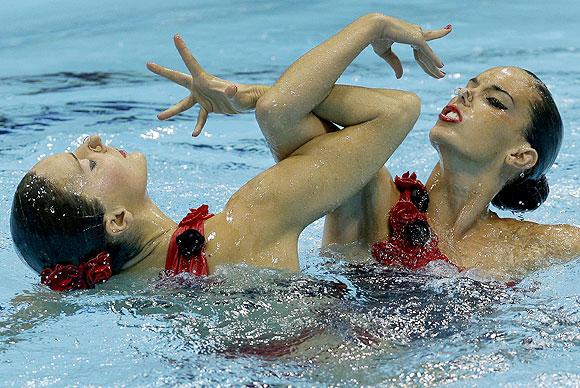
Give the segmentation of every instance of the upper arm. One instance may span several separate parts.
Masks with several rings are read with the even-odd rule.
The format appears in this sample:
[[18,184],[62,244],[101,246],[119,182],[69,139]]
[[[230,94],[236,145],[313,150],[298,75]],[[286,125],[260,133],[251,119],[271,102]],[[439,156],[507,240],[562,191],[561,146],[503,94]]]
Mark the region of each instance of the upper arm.
[[[258,228],[265,240],[276,241],[283,235],[298,234],[309,224],[335,209],[362,189],[375,176],[412,128],[418,117],[420,106],[419,98],[410,93],[397,93],[390,97],[375,98],[361,110],[355,110],[355,115],[348,112],[349,107],[361,105],[359,89],[346,88],[343,93],[333,93],[329,98],[337,99],[333,105],[338,112],[335,122],[341,125],[349,124],[341,130],[316,137],[296,150],[293,154],[257,176],[247,183],[235,193],[226,208],[253,223],[253,229]],[[269,121],[267,110],[268,104],[256,109],[256,117]]]
[[260,220],[265,236],[275,240],[281,235],[289,232],[300,233],[306,226],[339,206],[362,189],[377,173],[397,147],[399,142],[393,142],[391,136],[404,136],[417,119],[411,113],[394,109],[390,112],[377,114],[375,118],[360,124],[347,127],[342,130],[317,137],[298,149],[295,153],[259,175],[243,186],[235,196],[245,198],[239,203],[245,203],[253,217]]
[[361,191],[326,216],[324,230],[323,245],[338,244],[345,244],[357,241],[370,243],[385,239],[388,235],[388,214],[398,193],[389,171],[383,166]]

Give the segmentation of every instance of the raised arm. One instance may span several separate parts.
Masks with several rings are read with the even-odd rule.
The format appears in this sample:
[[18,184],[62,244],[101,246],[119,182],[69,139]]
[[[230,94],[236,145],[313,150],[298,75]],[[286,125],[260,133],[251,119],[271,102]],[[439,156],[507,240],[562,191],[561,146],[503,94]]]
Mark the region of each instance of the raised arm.
[[[217,77],[205,71],[191,54],[180,36],[174,36],[175,44],[183,58],[194,67],[194,77],[153,63],[146,64],[149,70],[191,90],[193,94],[157,115],[160,120],[166,120],[190,108],[196,103],[200,104],[200,117],[194,131],[193,136],[199,135],[207,119],[206,115],[208,111],[217,113],[234,114],[255,110],[258,100],[273,87],[269,85],[235,83]],[[378,97],[387,96],[395,98],[399,95],[404,96],[406,92],[396,90],[378,89],[336,84],[325,99],[317,106],[313,110],[315,117],[304,126],[299,129],[276,131],[266,126],[264,135],[268,138],[275,161],[280,161],[288,156],[301,146],[314,138],[323,134],[337,130],[336,124],[343,126],[349,125],[352,120],[343,118],[356,115],[356,110],[364,109],[364,103],[372,101]],[[351,106],[335,105],[342,94],[347,93],[358,93],[359,103]]]
[[[274,152],[279,148],[303,140],[302,133],[318,123],[313,112],[330,94],[336,81],[346,68],[363,49],[372,43],[375,50],[383,54],[393,62],[395,57],[391,50],[392,43],[396,41],[413,45],[418,54],[434,77],[441,77],[445,74],[438,69],[444,65],[428,46],[423,32],[419,27],[394,18],[378,14],[370,14],[360,18],[324,42],[309,51],[291,65],[276,82],[259,100],[256,109],[256,117],[265,136]],[[349,115],[343,115],[344,110],[331,109],[323,112],[331,113],[333,117],[320,116],[341,125],[350,125],[343,120],[348,120],[352,114],[357,114],[357,109],[368,102],[366,98],[347,107]],[[437,31],[438,36],[446,34],[447,30]],[[434,35],[436,32],[427,32]]]
[[[378,171],[415,123],[419,112],[418,98],[412,94],[400,92],[396,97],[386,96],[371,89],[350,88],[346,87],[333,91],[334,83],[347,66],[363,49],[380,35],[388,18],[371,15],[359,19],[296,61],[258,101],[256,109],[257,120],[265,133],[271,130],[299,133],[311,120],[315,120],[312,110],[328,99],[336,114],[335,121],[346,127],[341,131],[330,133],[317,137],[301,147],[289,157],[245,185],[233,199],[233,203],[254,203],[259,202],[262,206],[253,206],[256,212],[264,211],[263,218],[270,218],[269,234],[298,233],[311,222],[337,207],[358,192]],[[374,93],[366,104],[360,104],[361,93]],[[304,85],[296,84],[301,77],[310,81]]]
[[[340,74],[344,68],[360,51],[344,50],[337,50],[345,40],[351,40],[356,32],[356,28],[347,28],[309,52],[287,70],[282,78],[286,84],[282,87],[288,91],[286,97],[304,100],[305,106],[309,106],[309,99],[313,99],[319,103],[312,107],[312,112],[322,120],[314,118],[298,128],[294,127],[289,131],[277,131],[275,127],[270,126],[262,128],[276,159],[282,159],[313,138],[335,128],[330,122],[339,123],[339,118],[335,116],[335,112],[344,115],[322,99],[312,95],[302,99],[301,89],[310,89],[313,83],[317,84],[325,80],[307,78],[308,72],[304,72],[304,68],[323,65],[319,60],[330,54],[328,58],[335,63]],[[201,106],[197,124],[193,136],[199,135],[209,112],[232,114],[254,109],[257,101],[265,94],[273,95],[277,92],[264,85],[243,85],[220,79],[205,71],[187,49],[181,37],[175,35],[175,45],[192,75],[188,75],[148,62],[148,68],[155,73],[165,77],[189,89],[192,94],[157,116],[163,120],[171,117],[191,107],[198,102]],[[445,74],[437,67],[442,65],[425,41],[443,37],[451,31],[450,25],[438,30],[424,31],[418,26],[387,16],[372,13],[360,19],[370,25],[378,25],[373,20],[382,20],[371,43],[375,52],[392,66],[398,78],[402,76],[403,69],[398,58],[390,48],[394,42],[406,43],[413,45],[416,60],[429,75],[438,78]],[[373,98],[376,93],[371,93],[368,89],[362,88],[360,106]],[[336,81],[336,72],[328,71],[324,75],[329,76],[332,84]],[[328,90],[328,94],[341,90],[344,86],[334,84],[334,88]],[[399,93],[401,92],[381,89],[371,89],[380,93]],[[361,108],[355,104],[350,110]],[[293,71],[298,67],[302,70],[299,72]]]
[[[261,128],[276,159],[281,161],[311,139],[338,128],[333,123],[343,126],[357,125],[383,109],[394,111],[404,110],[411,116],[400,115],[400,121],[393,119],[391,131],[382,133],[390,143],[386,149],[395,150],[412,126],[408,122],[416,119],[416,97],[408,93],[395,90],[373,89],[333,84],[350,61],[370,43],[377,54],[390,63],[399,79],[403,72],[398,58],[390,49],[394,41],[414,44],[416,60],[428,74],[437,78],[444,74],[439,70],[440,62],[427,46],[426,41],[447,35],[450,31],[450,26],[434,31],[423,32],[419,27],[393,18],[372,14],[361,18],[351,25],[301,58],[288,69],[273,88],[265,85],[244,85],[222,80],[204,71],[196,60],[191,55],[180,37],[176,36],[175,44],[192,75],[190,76],[150,63],[147,68],[191,90],[191,96],[160,114],[160,119],[166,119],[188,108],[197,102],[202,106],[194,135],[200,133],[207,111],[230,114],[255,108],[257,100],[262,101],[257,114],[267,121]],[[375,225],[383,225],[377,235],[384,234],[384,213],[388,212],[389,174],[383,169],[371,179],[363,191],[343,203],[341,207],[328,218],[325,230],[325,243],[344,242],[360,239],[362,234],[372,240],[377,233],[367,233]],[[303,121],[294,124],[285,116],[285,112],[297,113],[296,103],[301,103],[302,114],[306,113]],[[324,77],[310,76],[322,70],[319,56],[332,65],[333,69],[324,69]],[[313,86],[323,88],[323,95],[316,96],[310,92]],[[301,98],[303,89],[311,100]],[[323,98],[307,112],[313,101]],[[281,115],[274,113],[276,105],[280,109]],[[348,96],[350,103],[344,104],[344,98]],[[343,41],[356,44],[344,46]],[[284,104],[293,108],[284,108]]]

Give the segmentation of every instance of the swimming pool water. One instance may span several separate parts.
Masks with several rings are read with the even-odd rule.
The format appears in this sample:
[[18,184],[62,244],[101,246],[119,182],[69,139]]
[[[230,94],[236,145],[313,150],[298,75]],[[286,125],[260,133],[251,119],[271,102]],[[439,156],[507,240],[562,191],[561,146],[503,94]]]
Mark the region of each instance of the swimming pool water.
[[169,122],[157,122],[154,114],[187,95],[186,91],[147,72],[144,63],[151,60],[173,68],[184,69],[172,44],[171,36],[179,31],[203,66],[216,75],[239,82],[272,83],[293,60],[361,14],[377,11],[397,16],[432,29],[452,22],[455,31],[445,40],[431,44],[446,64],[447,77],[437,81],[427,77],[412,61],[409,48],[398,48],[406,72],[402,80],[395,80],[389,67],[367,49],[344,74],[340,82],[369,86],[408,89],[421,96],[423,113],[413,131],[387,165],[397,175],[411,168],[424,180],[437,159],[426,134],[455,88],[486,68],[498,65],[516,65],[535,71],[551,89],[564,120],[565,137],[560,156],[549,175],[551,194],[545,205],[525,218],[546,223],[578,223],[579,197],[580,79],[579,6],[576,2],[559,0],[547,5],[520,0],[507,2],[364,1],[276,2],[229,1],[123,2],[108,0],[97,2],[27,0],[0,4],[0,306],[0,386],[55,386],[260,385],[321,385],[580,386],[580,267],[577,260],[529,275],[515,290],[463,278],[403,274],[370,265],[354,266],[318,255],[323,222],[317,221],[302,234],[299,248],[303,273],[294,275],[246,267],[224,267],[218,275],[203,280],[186,278],[159,280],[155,271],[135,280],[120,275],[94,290],[56,295],[38,285],[38,277],[17,258],[11,241],[8,221],[13,191],[24,172],[41,157],[76,146],[86,134],[100,133],[105,140],[128,150],[141,150],[148,156],[151,196],[173,219],[181,219],[188,207],[207,202],[216,212],[243,183],[274,163],[252,115],[210,116],[204,135],[196,139],[189,137],[197,116],[195,110]]

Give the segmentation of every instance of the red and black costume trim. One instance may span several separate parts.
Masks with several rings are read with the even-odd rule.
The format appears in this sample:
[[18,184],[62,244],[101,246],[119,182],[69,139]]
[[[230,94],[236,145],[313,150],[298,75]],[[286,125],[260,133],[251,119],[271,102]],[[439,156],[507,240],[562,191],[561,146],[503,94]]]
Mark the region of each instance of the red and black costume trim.
[[380,263],[391,266],[400,266],[413,270],[421,268],[433,261],[441,260],[453,265],[445,255],[438,249],[438,238],[428,224],[426,213],[429,201],[429,196],[424,186],[417,178],[415,173],[407,172],[400,177],[396,176],[395,184],[400,193],[400,197],[397,203],[391,208],[388,219],[390,230],[389,239],[372,244],[371,255]]
[[196,209],[191,209],[187,216],[182,219],[171,238],[166,260],[165,268],[169,273],[174,275],[183,272],[187,272],[197,276],[206,276],[209,274],[207,262],[204,249],[205,245],[204,228],[204,221],[214,216],[214,214],[208,213],[208,205],[203,205]]

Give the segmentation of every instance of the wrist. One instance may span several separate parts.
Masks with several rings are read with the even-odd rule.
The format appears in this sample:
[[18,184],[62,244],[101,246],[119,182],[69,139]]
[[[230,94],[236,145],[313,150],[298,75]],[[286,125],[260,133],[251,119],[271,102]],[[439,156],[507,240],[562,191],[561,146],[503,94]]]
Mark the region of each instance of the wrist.
[[361,17],[358,19],[361,23],[365,27],[369,28],[370,36],[370,40],[371,42],[377,39],[383,39],[382,32],[384,29],[384,25],[388,17],[380,13],[371,13]]

